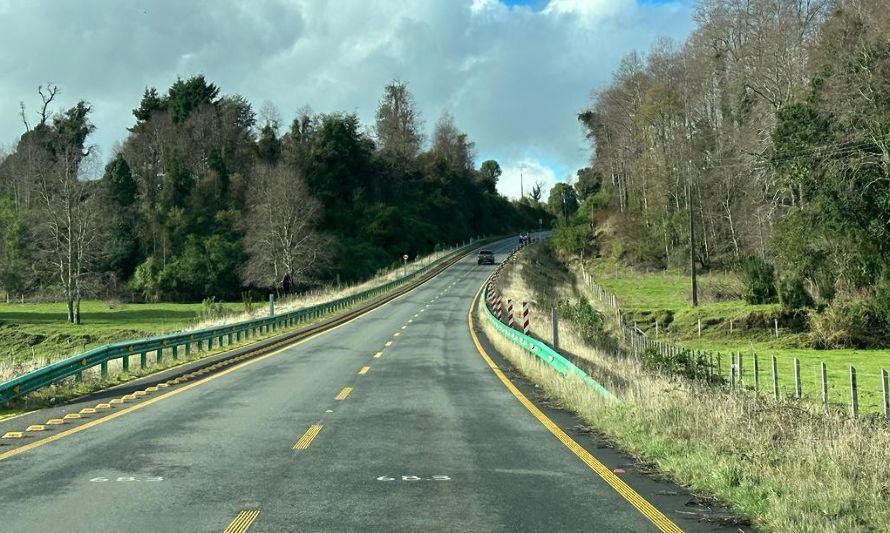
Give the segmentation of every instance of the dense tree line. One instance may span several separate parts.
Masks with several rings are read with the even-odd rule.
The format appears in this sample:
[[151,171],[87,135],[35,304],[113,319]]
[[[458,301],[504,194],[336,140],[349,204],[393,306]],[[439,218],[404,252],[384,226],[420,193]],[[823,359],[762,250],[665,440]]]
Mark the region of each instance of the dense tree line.
[[250,103],[238,95],[225,95],[201,75],[176,81],[164,94],[150,87],[143,94],[127,137],[101,172],[87,138],[93,130],[90,105],[85,102],[54,116],[49,111],[58,91],[55,86],[39,89],[42,102],[36,126],[30,126],[24,104],[21,113],[26,131],[9,154],[0,158],[0,289],[11,295],[40,292],[62,294],[72,307],[72,321],[82,293],[101,290],[153,300],[198,300],[210,296],[231,299],[250,289],[291,291],[336,279],[344,282],[363,280],[406,254],[413,258],[438,246],[537,225],[546,212],[536,201],[510,202],[495,191],[501,167],[493,160],[476,167],[474,145],[446,112],[436,123],[429,143],[425,143],[421,119],[406,84],[395,81],[386,86],[372,129],[364,127],[353,113],[314,114],[304,109],[284,128],[275,109],[265,105],[258,118]]
[[781,300],[791,306],[837,306],[852,312],[875,333],[886,337],[890,318],[890,103],[890,14],[885,3],[862,0],[700,0],[695,11],[696,29],[685,43],[659,42],[647,55],[631,54],[624,59],[609,86],[596,93],[591,107],[579,116],[595,149],[591,172],[602,185],[589,221],[607,222],[616,236],[608,252],[636,265],[660,268],[684,266],[690,258],[690,217],[695,231],[694,261],[701,268],[739,268],[750,279],[768,280],[760,294],[748,294],[752,302]]

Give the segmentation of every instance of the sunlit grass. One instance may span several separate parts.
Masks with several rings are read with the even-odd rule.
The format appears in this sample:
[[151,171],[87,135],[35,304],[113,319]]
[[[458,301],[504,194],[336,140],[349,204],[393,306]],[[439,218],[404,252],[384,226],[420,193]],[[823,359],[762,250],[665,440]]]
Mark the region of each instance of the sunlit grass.
[[[766,397],[729,391],[652,374],[633,360],[609,356],[584,344],[565,321],[559,330],[562,349],[589,360],[594,367],[606,369],[615,380],[600,380],[625,403],[620,405],[603,400],[578,379],[564,378],[530,355],[501,337],[480,311],[476,319],[499,352],[532,381],[540,385],[555,402],[576,413],[589,424],[613,439],[622,449],[656,465],[666,475],[696,491],[715,495],[763,531],[837,532],[880,531],[890,528],[890,506],[886,505],[890,475],[890,433],[883,424],[849,419],[836,412],[824,415],[816,404],[787,400],[777,403]],[[529,297],[519,275],[502,275],[504,296],[517,299]],[[537,334],[548,339],[550,323],[539,311],[532,323]]]

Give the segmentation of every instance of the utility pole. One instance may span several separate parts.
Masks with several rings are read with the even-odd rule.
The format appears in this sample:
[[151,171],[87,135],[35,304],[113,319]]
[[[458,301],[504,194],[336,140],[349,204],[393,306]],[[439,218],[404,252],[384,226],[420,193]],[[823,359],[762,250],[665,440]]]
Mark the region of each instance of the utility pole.
[[[687,175],[686,186],[687,207],[689,219],[689,235],[690,257],[691,275],[692,297],[692,306],[698,306],[697,283],[697,278],[695,256],[695,240],[694,231],[695,231],[690,181],[690,177]],[[688,170],[691,172],[691,163]]]
[[520,179],[521,195],[521,199],[524,198],[524,188],[523,179],[524,165],[523,163],[520,167]]

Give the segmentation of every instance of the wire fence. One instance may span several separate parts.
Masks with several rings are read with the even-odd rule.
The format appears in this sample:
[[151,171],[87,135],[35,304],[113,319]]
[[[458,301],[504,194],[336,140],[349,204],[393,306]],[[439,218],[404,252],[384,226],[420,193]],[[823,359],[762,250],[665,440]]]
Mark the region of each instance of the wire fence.
[[[815,376],[802,376],[801,360],[795,356],[790,367],[774,355],[768,357],[755,353],[746,354],[739,352],[725,353],[691,349],[652,338],[624,317],[618,297],[595,282],[591,275],[582,267],[583,281],[608,314],[618,323],[620,340],[635,358],[644,358],[657,370],[728,387],[735,390],[771,397],[777,402],[788,396],[795,399],[820,402],[825,412],[842,404],[852,418],[860,417],[860,399],[863,394],[879,395],[879,409],[885,421],[890,421],[890,380],[887,369],[881,368],[878,376],[868,376],[870,385],[878,385],[879,391],[874,389],[860,390],[860,378],[854,365],[848,365],[844,384],[832,383],[827,364],[822,360],[813,368]],[[848,391],[847,397],[841,401],[830,396],[839,389]]]

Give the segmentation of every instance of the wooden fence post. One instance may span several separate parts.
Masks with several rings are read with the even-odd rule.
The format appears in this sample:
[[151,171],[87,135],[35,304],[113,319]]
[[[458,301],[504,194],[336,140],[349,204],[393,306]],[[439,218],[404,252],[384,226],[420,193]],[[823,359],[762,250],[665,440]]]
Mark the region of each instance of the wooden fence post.
[[778,377],[777,364],[777,359],[774,354],[771,359],[772,375],[773,389],[773,393],[774,399],[778,402],[780,398]]
[[735,352],[730,352],[729,371],[729,384],[731,389],[735,389],[735,379],[736,373],[735,356]]
[[850,410],[852,418],[857,418],[858,414],[858,392],[856,370],[854,366],[850,365]]
[[794,369],[795,391],[795,398],[800,399],[802,395],[800,375],[800,364],[799,360],[796,356],[794,359]]
[[882,368],[881,370],[882,390],[882,406],[883,414],[885,421],[890,420],[890,383],[888,383],[888,371]]
[[821,381],[822,397],[823,409],[827,414],[829,409],[828,398],[828,394],[827,371],[826,364],[823,362],[820,363],[821,373]]
[[754,385],[755,395],[759,397],[759,363],[758,356],[755,352],[753,355],[753,365],[754,381]]
[[739,386],[743,391],[745,387],[744,380],[744,362],[743,355],[740,351],[737,355],[738,379]]

